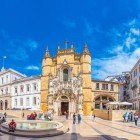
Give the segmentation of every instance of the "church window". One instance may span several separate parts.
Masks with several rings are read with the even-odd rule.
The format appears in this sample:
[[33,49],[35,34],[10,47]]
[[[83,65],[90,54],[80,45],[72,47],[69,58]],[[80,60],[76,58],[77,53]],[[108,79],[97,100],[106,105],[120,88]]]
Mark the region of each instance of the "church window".
[[63,81],[68,81],[68,69],[64,69],[63,72]]

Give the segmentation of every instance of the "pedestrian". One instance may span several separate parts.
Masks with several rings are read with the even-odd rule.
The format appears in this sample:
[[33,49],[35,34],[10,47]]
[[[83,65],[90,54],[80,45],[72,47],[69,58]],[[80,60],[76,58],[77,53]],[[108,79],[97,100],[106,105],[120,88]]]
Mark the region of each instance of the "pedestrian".
[[95,114],[91,115],[93,116],[93,121],[95,121],[95,116],[96,118]]
[[130,119],[132,123],[133,120],[133,112],[131,112],[131,118]]
[[134,115],[135,126],[136,125],[137,127],[138,120],[138,116],[136,112]]
[[4,115],[6,119],[7,116],[7,113],[5,111]]
[[73,117],[73,124],[75,124],[76,120],[76,114],[74,112]]
[[81,120],[81,116],[82,115],[78,114],[78,124],[80,124]]
[[23,111],[22,116],[23,119],[25,115]]
[[125,114],[125,122],[128,122],[129,113],[127,111]]
[[69,116],[68,112],[65,113],[66,117],[66,120],[68,120],[68,116]]

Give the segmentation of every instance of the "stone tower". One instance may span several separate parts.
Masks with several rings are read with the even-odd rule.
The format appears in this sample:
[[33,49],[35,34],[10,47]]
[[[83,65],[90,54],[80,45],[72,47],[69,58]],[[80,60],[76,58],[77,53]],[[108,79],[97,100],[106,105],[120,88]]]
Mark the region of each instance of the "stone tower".
[[89,51],[88,48],[87,44],[85,44],[83,52],[81,56],[81,60],[80,58],[81,64],[81,69],[83,84],[82,83],[83,99],[83,111],[84,115],[90,115],[92,110],[93,105],[92,107],[93,96],[91,90],[92,89],[91,86],[92,81],[91,78],[91,56]]
[[58,48],[56,56],[52,58],[51,57],[48,48],[42,62],[42,66],[41,87],[41,109],[44,111],[54,111],[56,115],[60,115],[65,113],[63,112],[69,112],[69,114],[76,113],[82,113],[85,115],[90,115],[92,111],[92,104],[93,99],[91,89],[91,56],[86,43],[83,50],[84,51],[80,54],[76,53],[72,44],[71,48],[62,49]]

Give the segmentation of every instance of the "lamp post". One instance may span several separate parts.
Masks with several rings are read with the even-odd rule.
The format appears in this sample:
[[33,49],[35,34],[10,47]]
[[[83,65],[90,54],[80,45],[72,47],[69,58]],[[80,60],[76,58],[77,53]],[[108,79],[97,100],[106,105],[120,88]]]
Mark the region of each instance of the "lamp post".
[[5,59],[8,57],[4,56],[3,57],[3,63],[2,70],[6,69],[4,67],[5,63]]

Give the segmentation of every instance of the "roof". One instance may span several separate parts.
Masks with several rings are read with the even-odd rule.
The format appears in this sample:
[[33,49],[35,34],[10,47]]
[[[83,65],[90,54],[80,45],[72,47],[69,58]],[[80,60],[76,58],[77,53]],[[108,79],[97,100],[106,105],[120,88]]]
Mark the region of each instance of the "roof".
[[119,82],[108,81],[102,80],[98,80],[92,79],[93,82],[99,82],[110,83],[115,84],[119,84]]
[[32,80],[39,79],[42,77],[39,75],[35,76],[25,77],[23,78],[14,80],[12,83],[12,84],[19,83]]
[[26,75],[19,72],[11,68],[7,69],[6,69],[2,71],[0,71],[0,75],[2,75],[6,73],[10,72],[14,73],[23,77],[26,77]]

